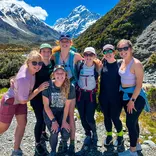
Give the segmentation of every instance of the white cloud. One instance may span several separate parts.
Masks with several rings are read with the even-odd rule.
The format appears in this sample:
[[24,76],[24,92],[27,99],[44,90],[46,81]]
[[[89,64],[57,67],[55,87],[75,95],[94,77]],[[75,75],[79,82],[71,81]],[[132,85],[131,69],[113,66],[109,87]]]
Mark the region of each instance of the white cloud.
[[42,9],[40,6],[36,6],[34,7],[24,2],[24,0],[1,0],[6,2],[4,3],[14,3],[23,7],[28,13],[32,14],[41,20],[46,20],[47,15],[48,17],[48,12],[47,14],[46,10]]

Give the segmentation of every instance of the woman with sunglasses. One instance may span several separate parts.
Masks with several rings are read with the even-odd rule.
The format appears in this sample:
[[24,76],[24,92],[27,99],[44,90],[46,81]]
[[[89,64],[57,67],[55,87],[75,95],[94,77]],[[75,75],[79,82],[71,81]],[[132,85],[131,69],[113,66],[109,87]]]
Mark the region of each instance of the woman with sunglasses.
[[93,145],[93,147],[97,147],[97,143],[98,139],[96,130],[96,126],[94,117],[96,106],[96,94],[97,90],[98,78],[100,66],[94,61],[96,58],[96,53],[94,48],[92,47],[86,47],[83,54],[84,58],[84,61],[77,64],[78,86],[77,84],[76,93],[77,97],[76,98],[76,103],[78,111],[80,116],[81,122],[85,132],[86,137],[83,145],[82,150],[83,152],[83,149],[90,149],[91,145]]
[[70,82],[67,76],[67,73],[64,67],[60,65],[56,65],[58,66],[55,66],[54,71],[52,75],[52,79],[49,81],[49,85],[48,89],[47,89],[42,92],[44,108],[44,119],[47,126],[50,132],[50,145],[52,150],[50,156],[55,156],[56,154],[56,149],[58,141],[58,136],[59,132],[61,133],[62,149],[61,154],[65,154],[67,151],[67,142],[70,136],[70,126],[68,122],[69,121],[68,119],[69,111],[71,100],[75,98],[75,90],[74,85],[70,84]]
[[[56,65],[63,65],[68,74],[68,78],[69,78],[71,83],[75,84],[77,80],[76,74],[75,71],[75,65],[78,61],[83,60],[83,59],[80,54],[75,52],[72,50],[71,49],[72,42],[71,38],[68,34],[62,33],[60,36],[59,41],[60,47],[60,51],[55,52],[55,54],[53,56],[54,60]],[[69,151],[68,149],[69,155],[73,155],[75,152],[75,129],[74,112],[76,100],[72,98],[69,113],[69,122],[71,130],[70,142]],[[59,149],[61,150],[61,144],[63,143],[60,143]]]
[[120,119],[121,109],[122,111],[122,106],[120,102],[119,88],[120,84],[120,77],[118,73],[118,70],[120,66],[120,62],[117,62],[116,58],[115,60],[115,49],[113,45],[109,44],[108,44],[103,47],[104,60],[103,58],[103,66],[101,70],[100,85],[100,87],[99,100],[102,111],[104,115],[104,124],[107,132],[107,136],[104,142],[104,146],[106,147],[108,152],[113,152],[114,150],[113,140],[112,133],[112,123],[113,123],[116,129],[117,133],[117,139],[115,145],[116,143],[117,149],[118,151],[122,151],[124,150],[123,139],[123,130],[122,123]]
[[36,51],[32,51],[28,56],[27,61],[26,59],[25,64],[21,67],[16,76],[14,79],[14,83],[11,83],[11,86],[8,91],[2,98],[0,106],[0,134],[3,134],[9,127],[11,123],[14,116],[15,115],[17,121],[17,125],[15,133],[15,136],[14,149],[12,153],[12,156],[22,156],[23,154],[21,149],[20,146],[24,133],[27,121],[27,102],[34,98],[35,96],[49,86],[48,85],[48,84],[43,83],[37,88],[32,92],[34,86],[35,80],[35,73],[39,71],[41,69],[42,65],[43,64],[41,55]]
[[118,154],[121,156],[138,156],[138,152],[142,151],[141,150],[141,147],[139,143],[139,127],[138,120],[141,113],[145,105],[147,106],[147,111],[149,111],[148,101],[147,100],[145,92],[142,89],[143,77],[144,73],[142,64],[139,60],[133,57],[133,49],[131,41],[125,39],[121,39],[117,45],[117,49],[118,49],[120,55],[123,59],[121,66],[119,70],[119,73],[121,77],[121,85],[120,89],[121,93],[122,104],[126,113],[126,125],[128,129],[129,133],[130,143],[130,149],[124,152]]
[[[31,105],[34,111],[36,119],[36,122],[34,130],[35,140],[36,144],[35,145],[35,155],[43,155],[47,153],[48,155],[48,151],[46,149],[45,145],[45,141],[48,141],[48,136],[45,130],[46,129],[43,116],[43,111],[44,107],[43,106],[42,93],[39,93],[38,95],[33,98],[30,102]],[[51,45],[47,44],[48,43],[44,43],[40,45],[40,53],[43,59],[43,63],[42,67],[40,71],[36,73],[36,81],[34,86],[34,90],[39,87],[42,83],[48,84],[48,82],[50,78],[50,76],[53,71],[54,65],[54,61],[52,60],[50,60],[52,52],[52,48]]]

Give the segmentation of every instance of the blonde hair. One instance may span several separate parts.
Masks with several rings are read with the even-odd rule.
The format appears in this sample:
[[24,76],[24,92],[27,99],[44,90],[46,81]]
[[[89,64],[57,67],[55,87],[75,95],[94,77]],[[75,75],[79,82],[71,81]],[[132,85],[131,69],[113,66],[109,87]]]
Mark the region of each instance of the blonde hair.
[[40,53],[36,50],[32,50],[34,51],[31,51],[27,57],[26,61],[25,62],[26,65],[28,66],[29,61],[37,60],[42,61],[42,57]]
[[[65,79],[61,87],[61,92],[62,96],[66,97],[64,98],[68,98],[68,97],[70,90],[70,81],[68,77],[67,72],[66,73],[65,71],[66,75]],[[52,78],[50,79],[54,79],[54,72],[53,72],[50,77]]]
[[133,45],[132,42],[129,40],[125,39],[121,39],[118,43],[117,45],[117,49],[119,45],[124,42],[125,43],[129,45],[129,47],[131,47],[132,49]]

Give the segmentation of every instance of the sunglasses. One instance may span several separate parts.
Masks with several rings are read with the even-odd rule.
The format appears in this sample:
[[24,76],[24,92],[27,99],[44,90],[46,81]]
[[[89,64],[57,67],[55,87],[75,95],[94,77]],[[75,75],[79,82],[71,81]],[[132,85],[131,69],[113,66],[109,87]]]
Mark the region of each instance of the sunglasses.
[[38,66],[36,65],[41,66],[43,65],[43,62],[32,61],[32,65],[34,66]]
[[61,35],[60,38],[62,37],[66,37],[70,38],[70,35]]
[[120,52],[125,51],[129,51],[127,50],[131,47],[127,46],[122,48],[118,48],[116,49]]
[[95,56],[95,54],[91,53],[84,53],[83,55],[86,57],[90,56],[91,57]]
[[107,49],[109,50],[105,50],[104,49],[103,54],[113,53],[115,51],[111,49]]

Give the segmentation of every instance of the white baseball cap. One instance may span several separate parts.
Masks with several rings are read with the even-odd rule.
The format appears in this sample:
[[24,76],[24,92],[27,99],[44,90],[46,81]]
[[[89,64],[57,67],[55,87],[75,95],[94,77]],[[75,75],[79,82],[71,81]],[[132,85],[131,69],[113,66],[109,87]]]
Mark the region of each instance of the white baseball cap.
[[92,47],[86,47],[84,51],[84,54],[86,52],[90,52],[96,55],[96,52],[94,48]]

